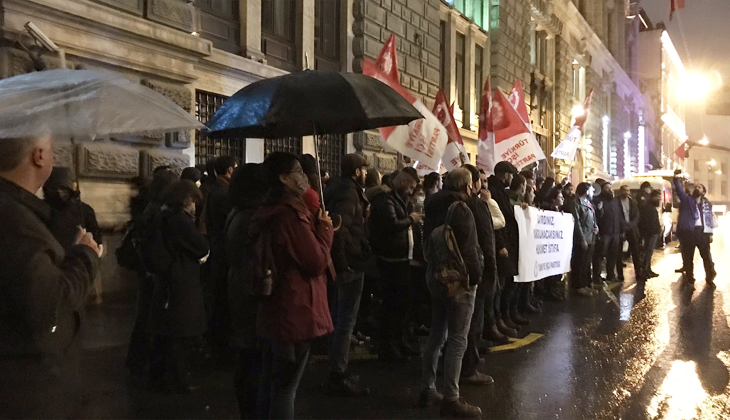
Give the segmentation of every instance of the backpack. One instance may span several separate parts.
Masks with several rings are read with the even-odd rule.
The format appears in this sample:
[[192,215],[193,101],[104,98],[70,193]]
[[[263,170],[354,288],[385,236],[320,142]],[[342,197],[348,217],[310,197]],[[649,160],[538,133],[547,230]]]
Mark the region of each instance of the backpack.
[[125,231],[120,246],[116,249],[115,254],[119,265],[127,269],[138,272],[143,270],[143,266],[135,248],[134,237],[138,234],[137,223],[130,221],[125,226]]
[[454,209],[459,205],[466,205],[458,201],[451,204],[448,210],[444,224],[434,229],[427,240],[424,244],[424,257],[429,264],[434,277],[438,284],[445,288],[445,294],[449,296],[456,296],[461,292],[469,290],[469,275],[460,251],[451,225],[453,218]]
[[273,229],[268,229],[261,232],[258,237],[254,238],[245,253],[245,266],[249,281],[248,285],[250,292],[253,296],[266,297],[271,295],[277,283],[277,272],[274,261],[273,250]]

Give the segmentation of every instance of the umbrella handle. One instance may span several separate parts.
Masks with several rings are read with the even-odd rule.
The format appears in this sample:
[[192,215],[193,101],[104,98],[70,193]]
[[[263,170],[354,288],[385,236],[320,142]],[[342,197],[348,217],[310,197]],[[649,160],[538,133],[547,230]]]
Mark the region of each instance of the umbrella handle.
[[316,132],[316,125],[313,124],[313,136],[315,149],[315,159],[316,163],[317,177],[319,188],[319,197],[322,210],[326,212],[323,196],[323,187],[321,173],[319,151],[319,147],[318,136]]

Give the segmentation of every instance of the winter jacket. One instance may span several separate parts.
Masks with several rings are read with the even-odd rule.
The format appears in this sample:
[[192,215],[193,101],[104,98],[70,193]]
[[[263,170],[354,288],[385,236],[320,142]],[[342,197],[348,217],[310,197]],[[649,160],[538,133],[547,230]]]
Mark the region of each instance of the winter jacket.
[[636,201],[632,196],[627,197],[629,205],[629,222],[626,222],[624,207],[623,203],[621,198],[617,197],[616,200],[618,202],[621,213],[622,232],[633,231],[635,232],[638,231],[638,227],[640,216],[638,206]]
[[407,203],[390,185],[383,185],[373,193],[368,229],[370,246],[375,254],[382,258],[394,260],[408,260],[410,246],[409,229],[413,223]]
[[638,228],[641,236],[648,236],[660,234],[662,232],[662,228],[657,207],[653,205],[649,199],[641,199],[638,204],[639,212],[639,223]]
[[[467,205],[455,206],[451,226],[458,246],[468,272],[470,285],[476,285],[481,282],[484,264],[480,250],[474,217]],[[450,205],[462,200],[459,194],[452,191],[442,190],[428,198],[425,203],[424,241],[427,241],[434,229],[444,224]]]
[[497,256],[497,263],[500,277],[518,275],[519,237],[519,233],[517,223],[514,214],[514,208],[510,200],[508,193],[507,186],[495,176],[493,175],[488,178],[488,186],[491,193],[492,197],[497,203],[505,219],[505,227],[497,231],[495,239],[497,252],[503,248],[506,248],[508,252],[508,257]]
[[679,214],[677,230],[680,231],[694,231],[697,219],[699,217],[698,204],[695,198],[687,194],[685,191],[681,181],[679,178],[673,178],[673,185],[679,197],[681,202],[679,210]]
[[0,402],[2,417],[63,418],[77,415],[78,401],[82,389],[77,358],[80,348],[79,331],[81,327],[81,312],[98,268],[99,260],[94,250],[84,245],[73,245],[67,254],[61,245],[54,237],[48,227],[51,220],[51,208],[39,198],[17,185],[0,178],[0,297]]
[[155,235],[153,240],[161,240],[172,257],[172,264],[167,275],[156,276],[149,318],[149,332],[154,335],[189,337],[201,335],[206,331],[207,323],[201,281],[200,262],[210,253],[206,238],[196,229],[194,217],[182,211],[172,211],[163,206],[154,223],[154,229],[160,229],[161,235]]
[[222,244],[226,219],[232,208],[228,195],[228,191],[229,181],[222,177],[218,177],[212,186],[206,200],[206,222],[207,232],[211,239],[211,243]]
[[596,243],[597,236],[594,232],[594,228],[598,227],[595,215],[595,211],[589,200],[574,196],[569,200],[565,206],[565,211],[570,212],[573,216],[575,224],[574,233],[574,242],[578,244],[585,242],[590,245]]
[[314,220],[301,198],[286,194],[275,203],[265,204],[259,208],[251,220],[250,231],[251,238],[255,241],[263,231],[273,232],[273,254],[277,277],[272,294],[260,303],[257,320],[257,334],[265,339],[292,343],[305,341],[324,336],[332,331],[333,327],[327,300],[327,280],[326,273],[330,260],[330,250],[333,239],[333,229],[332,225]]
[[623,220],[623,215],[620,202],[616,198],[607,196],[605,194],[601,194],[594,198],[593,205],[596,215],[600,232],[599,233],[600,236],[615,236],[623,233],[622,227],[626,224]]
[[248,198],[244,206],[232,210],[226,222],[225,231],[225,246],[229,264],[228,283],[228,299],[232,325],[231,345],[237,348],[253,348],[256,343],[256,320],[259,302],[251,294],[248,281],[245,262],[245,257],[249,248],[252,244],[249,232],[251,220],[262,203],[262,199]]
[[472,196],[466,202],[474,217],[478,241],[483,254],[484,260],[483,281],[493,281],[497,275],[495,240],[495,232],[491,214],[488,205],[478,196]]
[[332,250],[332,259],[336,272],[340,273],[350,270],[363,271],[365,262],[369,253],[369,246],[365,237],[365,213],[368,203],[360,185],[350,177],[339,177],[330,180],[324,194],[325,203],[330,216],[339,215],[341,219],[341,226],[335,234],[335,240]]
[[498,230],[504,228],[506,224],[504,216],[501,211],[497,202],[491,197],[487,202],[489,210],[492,216],[493,225],[495,230]]
[[94,210],[87,204],[83,202],[78,198],[74,198],[60,206],[52,208],[51,212],[52,216],[49,228],[55,237],[67,253],[73,247],[79,225],[88,231],[98,244],[102,244],[102,236],[99,228]]

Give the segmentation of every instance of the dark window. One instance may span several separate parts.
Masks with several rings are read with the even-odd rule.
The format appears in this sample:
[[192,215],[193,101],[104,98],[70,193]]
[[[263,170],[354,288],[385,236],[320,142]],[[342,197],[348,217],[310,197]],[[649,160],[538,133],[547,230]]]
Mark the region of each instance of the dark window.
[[315,7],[315,69],[320,70],[326,70],[341,71],[340,31],[341,2],[329,0],[316,0]]
[[200,13],[200,36],[213,42],[214,47],[236,54],[240,54],[240,25],[239,4],[239,0],[195,0],[194,4],[198,9]]
[[476,45],[474,58],[475,62],[475,81],[474,86],[476,99],[477,111],[481,110],[481,106],[482,92],[484,82],[483,67],[483,49],[480,45]]
[[465,110],[466,98],[466,87],[465,78],[466,72],[465,70],[466,40],[464,35],[457,33],[456,40],[456,53],[455,57],[456,71],[456,86],[457,102],[461,110]]
[[282,138],[270,138],[264,139],[264,145],[265,157],[266,157],[275,152],[284,152],[300,155],[302,150],[302,141],[301,137],[286,137]]
[[318,149],[320,160],[320,169],[328,172],[331,177],[339,176],[341,172],[340,168],[343,154],[344,155],[346,136],[343,134],[331,134],[331,135],[318,136]]
[[262,31],[262,50],[266,55],[267,60],[270,65],[289,71],[293,71],[297,70],[297,57],[295,30],[296,26],[295,11],[296,2],[291,0],[262,0],[262,15],[261,19]]
[[[245,139],[239,138],[212,139],[201,133],[200,130],[196,130],[195,149],[195,164],[205,164],[219,156],[234,156],[241,162],[245,162]],[[202,123],[207,123],[228,97],[198,90],[196,92],[196,117]]]
[[449,62],[448,57],[448,51],[446,41],[447,26],[445,21],[440,21],[440,78],[439,83],[442,90],[446,91],[447,82],[446,77],[446,69]]

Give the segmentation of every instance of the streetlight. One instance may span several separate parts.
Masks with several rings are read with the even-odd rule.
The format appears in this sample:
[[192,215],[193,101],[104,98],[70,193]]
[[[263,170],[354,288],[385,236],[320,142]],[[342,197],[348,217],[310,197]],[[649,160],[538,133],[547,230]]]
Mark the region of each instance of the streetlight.
[[703,146],[707,146],[709,145],[709,141],[706,136],[702,138],[698,143]]
[[585,110],[582,105],[576,104],[571,110],[571,116],[575,119],[585,114]]
[[714,158],[709,161],[708,162],[709,165],[714,167],[716,164],[716,162]]
[[720,170],[718,170],[714,172],[717,173],[715,174],[722,175],[722,171]]
[[712,89],[712,83],[708,77],[702,74],[696,73],[688,73],[680,80],[677,86],[677,94],[680,100],[687,101],[698,101],[704,99]]

